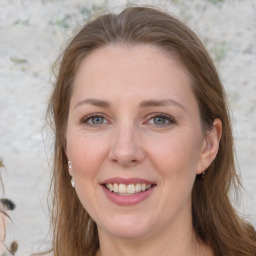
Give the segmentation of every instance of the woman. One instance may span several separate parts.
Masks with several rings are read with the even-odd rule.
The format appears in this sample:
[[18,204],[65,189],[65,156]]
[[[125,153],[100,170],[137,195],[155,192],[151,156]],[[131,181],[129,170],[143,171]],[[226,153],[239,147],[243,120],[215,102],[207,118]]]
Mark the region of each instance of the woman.
[[197,36],[182,23],[170,15],[151,8],[135,7],[126,9],[118,15],[104,15],[85,25],[69,44],[63,54],[49,108],[49,113],[55,133],[55,149],[52,186],[53,198],[52,218],[53,232],[53,252],[55,256],[108,255],[194,255],[256,255],[256,233],[252,226],[240,218],[231,204],[228,194],[231,188],[237,189],[240,183],[235,170],[231,126],[226,104],[225,94],[212,60]]

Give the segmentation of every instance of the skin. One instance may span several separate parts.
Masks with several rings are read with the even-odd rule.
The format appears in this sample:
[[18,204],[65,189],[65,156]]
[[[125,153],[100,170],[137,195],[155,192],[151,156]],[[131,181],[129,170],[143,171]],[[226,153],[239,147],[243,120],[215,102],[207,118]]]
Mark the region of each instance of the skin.
[[5,235],[5,225],[7,221],[7,217],[1,212],[0,213],[0,254],[1,256],[4,251],[4,247],[3,243]]
[[0,204],[0,255],[2,255],[4,253],[5,249],[4,242],[6,230],[6,226],[8,222],[8,218],[5,213],[7,212],[7,208],[1,203]]
[[[217,154],[221,132],[221,121],[216,118],[212,130],[206,133],[202,131],[198,106],[191,87],[191,83],[189,75],[185,68],[173,57],[168,56],[159,49],[153,46],[145,45],[133,46],[109,45],[96,50],[83,60],[77,72],[71,98],[66,138],[67,142],[66,153],[68,158],[73,163],[69,174],[74,177],[76,191],[82,204],[97,224],[100,243],[100,249],[97,255],[157,255],[160,251],[161,255],[213,255],[211,249],[197,242],[193,231],[191,215],[191,192],[196,175],[202,173],[211,163]],[[114,177],[130,178],[134,177],[152,181],[156,186],[148,198],[135,205],[121,206],[110,201],[106,196],[100,184],[105,180]],[[109,104],[97,104],[87,99],[94,99],[106,102]],[[95,113],[100,116],[92,119],[90,115]],[[165,114],[157,119],[156,114]],[[159,103],[153,105],[152,100]],[[163,101],[167,104],[158,104]]]

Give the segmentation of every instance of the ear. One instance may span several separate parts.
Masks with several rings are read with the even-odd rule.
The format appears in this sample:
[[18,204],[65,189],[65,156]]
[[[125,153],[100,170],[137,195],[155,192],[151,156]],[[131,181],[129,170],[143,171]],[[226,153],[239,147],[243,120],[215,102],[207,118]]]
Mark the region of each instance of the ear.
[[214,121],[213,125],[211,130],[206,133],[202,146],[199,160],[197,168],[197,174],[200,174],[208,168],[211,164],[215,158],[218,152],[219,148],[219,143],[221,138],[222,132],[222,123],[220,119],[216,118]]

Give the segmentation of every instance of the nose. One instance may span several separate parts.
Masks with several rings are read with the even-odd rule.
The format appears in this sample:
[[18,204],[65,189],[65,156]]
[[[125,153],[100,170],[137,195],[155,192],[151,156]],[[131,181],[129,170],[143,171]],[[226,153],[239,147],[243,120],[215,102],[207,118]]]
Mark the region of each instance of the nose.
[[143,149],[143,145],[141,145],[139,135],[137,131],[136,133],[136,128],[131,125],[119,125],[121,126],[117,127],[112,141],[112,146],[109,155],[111,161],[125,167],[136,165],[142,162],[145,156],[145,152]]

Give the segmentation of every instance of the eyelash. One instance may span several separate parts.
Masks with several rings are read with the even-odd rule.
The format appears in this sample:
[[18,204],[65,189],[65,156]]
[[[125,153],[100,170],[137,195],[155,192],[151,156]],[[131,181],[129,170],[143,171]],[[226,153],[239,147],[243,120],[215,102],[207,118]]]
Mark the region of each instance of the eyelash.
[[[98,113],[100,114],[94,113],[96,114],[92,114],[88,116],[87,116],[81,120],[81,123],[90,126],[95,127],[93,126],[98,126],[106,124],[108,121],[105,115]],[[154,113],[153,115],[152,113],[145,123],[147,123],[151,120],[155,118],[162,118],[166,121],[167,119],[168,123],[166,124],[160,124],[160,125],[153,123],[155,124],[150,124],[160,127],[164,127],[169,126],[176,123],[175,119],[168,115],[161,113]],[[103,123],[97,124],[90,123],[88,122],[94,118],[101,118],[103,119]],[[105,122],[106,120],[107,122]]]

